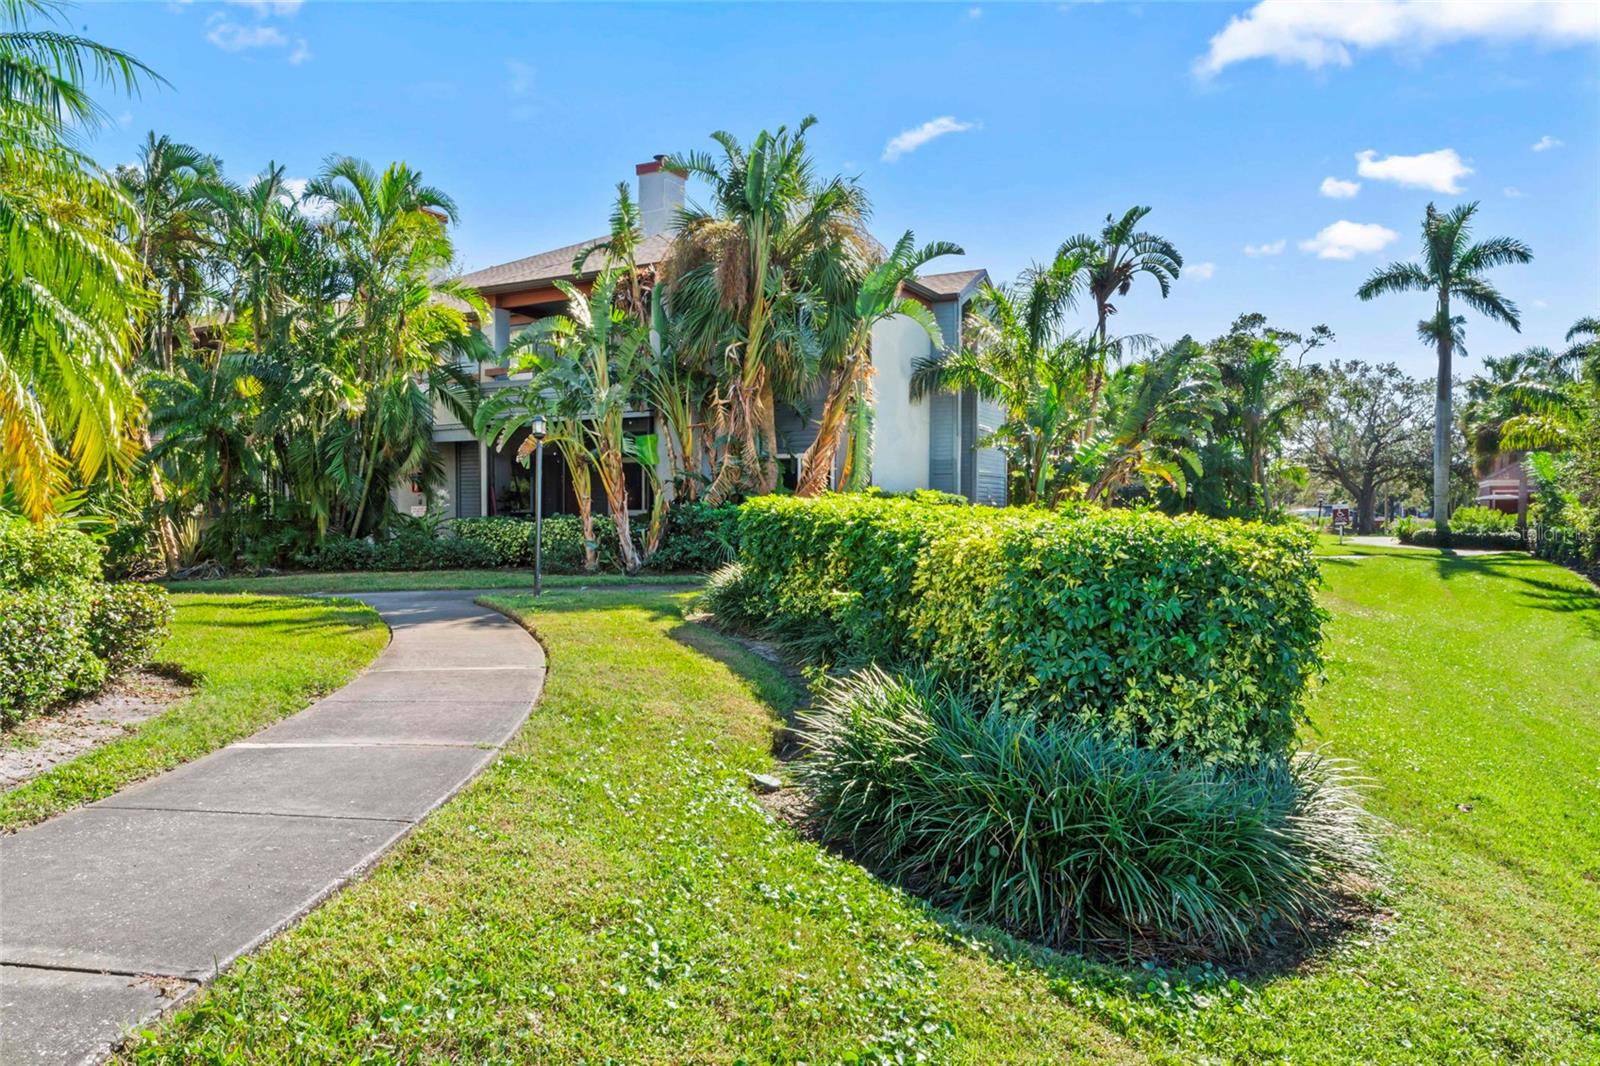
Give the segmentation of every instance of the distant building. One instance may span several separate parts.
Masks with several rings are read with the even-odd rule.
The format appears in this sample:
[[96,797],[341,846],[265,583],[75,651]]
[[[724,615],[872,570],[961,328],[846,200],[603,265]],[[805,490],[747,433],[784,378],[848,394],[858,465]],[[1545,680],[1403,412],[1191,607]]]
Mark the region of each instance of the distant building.
[[1531,493],[1530,481],[1523,454],[1518,452],[1496,454],[1490,471],[1479,482],[1475,504],[1518,515],[1519,523],[1525,522]]

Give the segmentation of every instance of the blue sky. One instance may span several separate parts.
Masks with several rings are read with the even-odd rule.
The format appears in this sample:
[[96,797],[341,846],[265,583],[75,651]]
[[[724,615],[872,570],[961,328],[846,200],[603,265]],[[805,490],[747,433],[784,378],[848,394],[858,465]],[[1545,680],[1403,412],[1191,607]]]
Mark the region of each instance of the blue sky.
[[557,5],[289,2],[97,4],[68,9],[73,28],[132,51],[171,82],[136,99],[105,101],[116,120],[92,145],[103,164],[126,161],[150,128],[218,154],[236,179],[276,160],[308,176],[330,152],[410,162],[459,201],[461,264],[475,269],[601,232],[614,186],[653,154],[710,146],[706,133],[721,127],[746,140],[759,129],[816,114],[812,145],[821,168],[859,175],[875,201],[875,232],[888,241],[905,229],[964,245],[969,255],[932,269],[985,268],[1004,281],[1072,235],[1137,202],[1155,207],[1146,223],[1178,245],[1188,265],[1169,300],[1144,281],[1122,302],[1121,331],[1210,338],[1247,310],[1294,329],[1325,321],[1339,335],[1331,356],[1397,361],[1413,373],[1428,373],[1432,358],[1413,336],[1427,300],[1402,296],[1362,305],[1353,292],[1374,266],[1414,254],[1424,204],[1482,200],[1479,233],[1516,235],[1534,247],[1535,263],[1501,270],[1494,279],[1524,310],[1523,334],[1470,318],[1464,367],[1531,343],[1557,344],[1572,320],[1600,309],[1600,5],[1375,1],[1358,10],[1326,4]]

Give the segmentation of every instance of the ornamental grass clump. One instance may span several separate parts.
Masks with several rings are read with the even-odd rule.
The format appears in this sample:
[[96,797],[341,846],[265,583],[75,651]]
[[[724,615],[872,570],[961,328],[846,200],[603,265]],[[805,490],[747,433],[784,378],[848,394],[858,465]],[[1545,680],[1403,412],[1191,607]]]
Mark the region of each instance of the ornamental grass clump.
[[1046,720],[983,702],[924,673],[899,678],[874,667],[829,682],[804,723],[812,750],[799,771],[816,802],[822,832],[884,875],[969,919],[992,923],[1022,937],[1058,947],[1172,946],[1214,953],[1247,953],[1274,927],[1302,927],[1330,909],[1340,873],[1366,868],[1372,853],[1361,810],[1335,764],[1312,756],[1228,768],[1186,761],[1170,750],[1132,747],[1060,719]]

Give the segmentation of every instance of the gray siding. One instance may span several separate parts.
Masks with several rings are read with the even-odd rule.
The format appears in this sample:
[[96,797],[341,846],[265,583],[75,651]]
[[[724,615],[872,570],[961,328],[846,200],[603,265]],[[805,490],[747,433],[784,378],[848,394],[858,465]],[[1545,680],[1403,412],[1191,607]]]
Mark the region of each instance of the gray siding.
[[[996,447],[979,448],[976,453],[976,468],[974,492],[971,498],[976,502],[999,506],[1005,505],[1008,499],[1007,466],[1004,454]],[[977,437],[981,439],[994,431],[1003,419],[1003,411],[1000,404],[979,398],[976,404]]]
[[969,389],[962,393],[960,399],[960,454],[962,458],[959,493],[971,500],[975,499],[976,483],[975,442],[977,438],[977,394]]
[[476,517],[482,515],[482,506],[480,480],[480,461],[479,446],[476,441],[455,444],[455,517]]
[[[928,484],[931,489],[953,493],[961,493],[961,459],[962,415],[960,399],[954,393],[940,393],[930,397],[929,476]],[[959,346],[959,306],[956,300],[933,304],[934,317],[940,326],[946,348]]]

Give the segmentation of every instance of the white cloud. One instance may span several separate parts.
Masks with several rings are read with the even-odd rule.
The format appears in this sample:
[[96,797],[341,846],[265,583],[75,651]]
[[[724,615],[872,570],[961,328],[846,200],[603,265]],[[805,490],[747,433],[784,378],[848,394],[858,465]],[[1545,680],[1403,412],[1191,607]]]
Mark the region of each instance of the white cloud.
[[1202,77],[1212,76],[1232,64],[1261,58],[1314,69],[1351,66],[1355,53],[1389,48],[1421,51],[1460,41],[1532,41],[1549,47],[1600,40],[1600,7],[1591,0],[1360,0],[1264,0],[1242,15],[1235,16],[1210,40],[1207,54],[1195,63],[1195,72]]
[[883,161],[892,162],[934,140],[947,134],[963,132],[977,128],[977,124],[958,120],[952,116],[945,115],[928,121],[916,127],[905,130],[888,141],[882,155]]
[[1368,150],[1357,153],[1357,169],[1360,176],[1377,180],[1394,182],[1403,186],[1429,189],[1437,192],[1454,194],[1461,192],[1459,179],[1475,172],[1453,149],[1446,149],[1410,156],[1392,155],[1380,158],[1375,151]]
[[301,215],[313,221],[321,221],[331,216],[337,208],[333,201],[317,196],[307,197],[306,192],[309,182],[306,178],[291,178],[284,181],[284,186],[290,195],[282,198],[286,204],[294,203]]
[[534,82],[534,68],[527,63],[517,60],[506,60],[506,67],[508,74],[507,89],[512,96],[518,98],[525,98],[532,93]]
[[[295,16],[302,4],[302,0],[225,0],[229,8],[212,13],[207,20],[207,40],[224,51],[235,52],[261,48],[289,48],[288,63],[298,65],[310,59],[312,54],[307,39],[297,36],[292,40],[271,20]],[[253,15],[254,21],[238,21],[228,10],[247,10]]]
[[132,125],[134,116],[128,111],[123,111],[116,119],[118,126],[125,129]]
[[277,16],[291,16],[297,13],[304,0],[225,0],[231,4],[252,10],[258,18],[265,18]]
[[1549,135],[1544,135],[1535,143],[1531,147],[1531,151],[1540,152],[1564,146],[1564,142]]
[[1504,196],[1509,199],[1519,199],[1524,198],[1525,194],[1518,188],[1514,186],[1507,186],[1504,190]]
[[983,8],[980,6],[972,6],[967,9],[967,14],[970,19],[980,19],[983,15]]
[[1203,281],[1211,279],[1215,275],[1216,265],[1212,262],[1201,262],[1186,266],[1183,270],[1183,276]]
[[209,42],[227,52],[235,52],[264,47],[284,47],[288,42],[283,33],[275,27],[267,25],[248,25],[237,23],[223,16],[213,16],[207,36]]
[[1325,178],[1320,185],[1319,190],[1322,196],[1330,198],[1341,199],[1351,198],[1357,195],[1361,186],[1359,182],[1343,180],[1330,176]]
[[1378,224],[1353,222],[1341,220],[1321,229],[1315,237],[1299,242],[1299,246],[1303,251],[1315,253],[1320,259],[1352,260],[1356,255],[1379,251],[1397,238],[1396,232]]
[[1286,239],[1281,239],[1276,241],[1258,244],[1246,244],[1243,249],[1244,255],[1252,257],[1275,256],[1282,253],[1286,246]]

